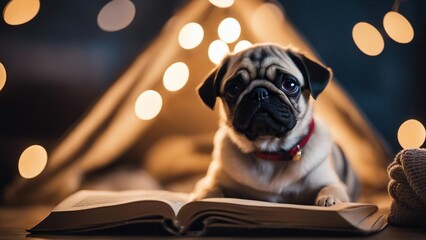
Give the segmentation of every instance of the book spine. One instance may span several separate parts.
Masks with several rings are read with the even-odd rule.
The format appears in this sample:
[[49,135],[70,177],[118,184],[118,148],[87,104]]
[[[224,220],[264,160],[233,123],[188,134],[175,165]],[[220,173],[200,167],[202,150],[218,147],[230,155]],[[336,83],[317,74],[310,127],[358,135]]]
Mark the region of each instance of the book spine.
[[184,227],[178,224],[180,223],[176,220],[166,220],[163,222],[163,226],[165,230],[172,234],[176,236],[180,236],[184,234]]

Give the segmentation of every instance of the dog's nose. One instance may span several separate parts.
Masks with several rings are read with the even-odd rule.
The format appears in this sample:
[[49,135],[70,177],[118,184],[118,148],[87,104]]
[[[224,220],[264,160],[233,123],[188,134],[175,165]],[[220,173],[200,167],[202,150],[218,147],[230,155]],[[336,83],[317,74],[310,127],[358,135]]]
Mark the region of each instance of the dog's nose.
[[262,87],[259,87],[255,88],[252,92],[252,97],[258,101],[258,102],[262,102],[263,101],[267,98],[269,94],[267,89]]

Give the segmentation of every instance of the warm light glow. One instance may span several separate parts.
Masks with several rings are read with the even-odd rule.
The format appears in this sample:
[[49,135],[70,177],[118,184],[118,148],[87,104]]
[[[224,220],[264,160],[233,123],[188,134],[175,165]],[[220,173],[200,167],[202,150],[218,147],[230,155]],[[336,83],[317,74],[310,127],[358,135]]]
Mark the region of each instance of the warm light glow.
[[0,63],[0,91],[2,90],[6,82],[7,74],[6,75],[6,70],[2,63]]
[[33,178],[39,175],[44,169],[47,163],[48,156],[46,151],[42,146],[38,145],[32,145],[23,151],[19,159],[18,165],[18,169],[21,176],[28,179]]
[[209,45],[208,52],[209,59],[214,63],[216,64],[220,63],[223,58],[230,52],[228,45],[224,42],[220,40],[215,40]]
[[414,36],[414,31],[410,23],[404,16],[397,12],[391,11],[384,16],[383,22],[384,28],[387,34],[395,41],[399,43],[407,43],[411,42]]
[[40,3],[39,0],[11,0],[6,6],[4,9],[3,14],[4,19],[7,24],[12,25],[18,25],[23,24],[31,20],[36,16],[39,11],[40,7]]
[[177,91],[184,87],[188,80],[189,76],[189,71],[188,67],[185,63],[181,62],[176,62],[168,67],[163,76],[163,83],[165,88],[170,91]]
[[235,0],[209,0],[209,2],[218,7],[223,8],[227,8],[233,5],[234,1]]
[[131,1],[127,0],[112,0],[103,7],[100,11],[98,15],[97,20],[98,25],[102,30],[110,32],[121,30],[127,27],[133,20],[135,16],[136,10],[134,5]]
[[204,32],[202,27],[201,25],[197,23],[192,22],[183,26],[179,33],[178,40],[180,46],[185,49],[192,49],[198,46],[202,41],[204,36]]
[[368,23],[364,22],[358,22],[353,28],[352,34],[354,42],[361,51],[365,54],[371,56],[377,56],[383,51],[384,47],[384,42],[383,38],[380,33],[375,27]]
[[272,3],[264,3],[257,7],[251,15],[250,22],[254,35],[265,37],[270,40],[275,39],[275,41],[278,41],[278,38],[275,38],[273,34],[271,36],[271,33],[275,32],[279,26],[283,24],[284,18],[283,11],[276,5]]
[[157,92],[153,90],[148,90],[140,94],[136,101],[135,106],[135,112],[138,117],[143,120],[149,120],[154,118],[158,115],[161,110],[162,106],[162,100],[161,95]]
[[398,136],[398,140],[402,148],[406,149],[407,148],[415,148],[419,147],[424,143],[426,136],[426,131],[424,126],[418,121],[414,119],[410,119],[410,120],[405,121],[399,128],[397,135]]
[[234,50],[235,53],[246,49],[253,45],[252,43],[246,40],[242,40],[240,41],[235,45]]
[[261,21],[260,22],[265,20],[264,16],[268,16],[268,18],[274,18],[276,22],[280,21],[284,21],[284,16],[282,11],[276,4],[270,3],[264,3],[257,8],[252,15],[252,23]]
[[222,20],[218,28],[218,34],[221,40],[227,43],[231,43],[236,41],[239,37],[241,33],[241,28],[239,23],[236,19],[232,18],[227,18],[223,20]]

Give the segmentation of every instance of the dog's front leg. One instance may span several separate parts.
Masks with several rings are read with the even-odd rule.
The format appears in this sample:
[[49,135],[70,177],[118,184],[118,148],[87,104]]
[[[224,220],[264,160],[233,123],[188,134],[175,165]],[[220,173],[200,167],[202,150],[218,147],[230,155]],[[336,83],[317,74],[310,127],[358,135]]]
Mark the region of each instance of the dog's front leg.
[[331,206],[340,203],[349,201],[349,197],[346,191],[344,186],[341,185],[343,184],[332,184],[334,185],[329,185],[322,188],[319,192],[316,199],[316,205],[321,206]]
[[207,198],[217,198],[224,197],[224,194],[222,189],[219,184],[208,176],[206,176],[206,177],[200,180],[196,185],[195,190],[192,192],[191,197],[191,201],[195,201]]

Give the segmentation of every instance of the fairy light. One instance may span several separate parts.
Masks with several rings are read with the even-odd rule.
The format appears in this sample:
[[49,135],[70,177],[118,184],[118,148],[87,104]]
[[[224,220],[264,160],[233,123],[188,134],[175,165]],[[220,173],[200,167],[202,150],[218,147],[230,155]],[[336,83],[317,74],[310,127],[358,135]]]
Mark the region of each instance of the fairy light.
[[0,61],[0,91],[2,90],[5,85],[7,77],[6,70],[2,63]]
[[161,95],[157,92],[153,90],[147,90],[140,94],[137,99],[135,105],[135,112],[138,118],[142,120],[149,120],[154,118],[158,115],[161,110],[162,106],[162,100]]
[[133,20],[136,14],[136,10],[134,4],[129,0],[112,0],[105,5],[100,11],[97,17],[97,22],[99,27],[103,30],[108,32],[112,32],[121,30],[127,27]]
[[201,25],[197,23],[193,22],[192,22],[183,26],[179,33],[178,40],[180,46],[185,49],[192,49],[196,47],[202,42],[204,35],[204,31]]
[[40,1],[38,0],[11,0],[5,7],[3,11],[3,17],[5,22],[10,25],[20,25],[28,22],[34,18],[37,14],[39,12],[40,6]]
[[236,53],[246,49],[252,46],[253,44],[250,42],[246,40],[242,40],[240,41],[235,45],[234,49],[234,53]]
[[188,67],[185,63],[181,62],[176,62],[168,67],[163,76],[163,84],[166,89],[170,91],[177,91],[184,87],[188,80],[189,76],[189,71]]
[[368,23],[364,22],[358,22],[353,28],[352,34],[354,42],[359,49],[365,54],[371,56],[377,56],[383,51],[384,47],[384,42],[383,38],[380,33],[375,27]]
[[417,120],[413,119],[409,119],[402,124],[401,125],[398,130],[397,137],[398,137],[398,141],[402,148],[406,149],[407,148],[415,148],[420,147],[424,143],[426,136],[426,132],[425,128],[422,124],[422,123]]
[[390,11],[384,16],[383,23],[384,28],[386,32],[389,36],[391,38],[395,41],[403,44],[408,43],[412,41],[414,37],[414,32],[413,28],[410,23],[404,16],[399,13],[394,11]]
[[239,37],[241,33],[241,28],[239,22],[234,18],[227,18],[223,20],[222,20],[220,24],[219,23],[218,32],[219,38],[223,41],[227,43],[231,43],[236,41]]
[[208,54],[210,61],[214,63],[214,64],[218,64],[230,51],[228,45],[224,42],[220,40],[214,40],[209,46],[208,50]]
[[210,3],[217,7],[222,8],[227,8],[231,7],[234,3],[234,0],[209,0]]
[[39,175],[44,169],[47,163],[48,157],[46,150],[41,146],[39,145],[32,145],[24,150],[21,155],[19,159],[18,165],[18,169],[20,174],[23,178],[30,179],[35,177]]

